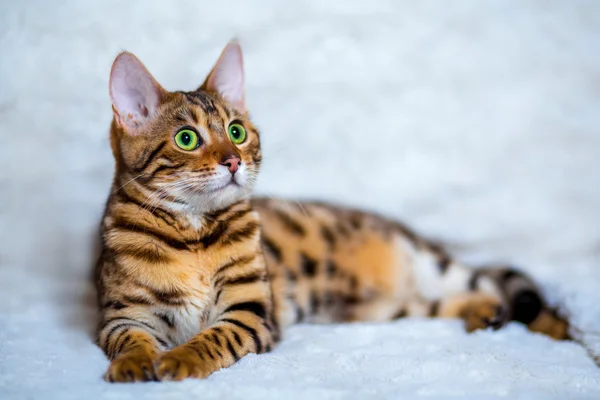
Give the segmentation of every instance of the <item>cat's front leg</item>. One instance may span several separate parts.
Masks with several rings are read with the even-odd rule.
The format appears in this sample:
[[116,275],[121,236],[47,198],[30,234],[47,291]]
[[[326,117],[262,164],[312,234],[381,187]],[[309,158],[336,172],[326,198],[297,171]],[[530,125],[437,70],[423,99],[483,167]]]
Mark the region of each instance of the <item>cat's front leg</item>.
[[98,334],[98,342],[112,362],[105,375],[106,380],[112,382],[126,382],[147,381],[156,379],[154,372],[153,363],[159,353],[165,350],[168,345],[158,328],[161,323],[150,313],[146,313],[141,310],[137,312],[126,309],[116,313],[111,313],[105,317]]
[[269,285],[262,275],[255,279],[248,276],[230,278],[231,286],[224,282],[223,288],[218,291],[216,308],[218,312],[217,317],[212,325],[186,343],[160,355],[154,363],[156,377],[160,380],[181,380],[187,378],[203,378],[220,369],[228,367],[249,353],[261,353],[270,351],[279,336],[277,327],[273,320],[272,305]]
[[177,347],[159,356],[154,364],[156,376],[160,380],[181,380],[189,377],[194,378],[203,378],[220,369],[230,366],[248,353],[262,353],[270,350],[273,344],[273,328],[267,320],[263,317],[256,315],[251,305],[248,310],[240,310],[227,314],[218,322],[195,337],[185,344]]

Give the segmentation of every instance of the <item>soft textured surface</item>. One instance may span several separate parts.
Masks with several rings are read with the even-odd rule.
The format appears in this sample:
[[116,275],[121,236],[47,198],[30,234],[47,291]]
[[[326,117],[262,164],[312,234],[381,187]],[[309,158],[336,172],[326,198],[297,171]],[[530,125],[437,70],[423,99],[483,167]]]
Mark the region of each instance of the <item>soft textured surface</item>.
[[246,53],[249,108],[263,134],[265,162],[257,192],[292,197],[328,199],[378,211],[405,220],[426,234],[448,241],[457,255],[472,263],[501,260],[517,263],[541,281],[546,291],[569,312],[590,346],[600,350],[600,74],[600,3],[593,1],[457,1],[450,4],[426,1],[266,1],[98,2],[2,1],[0,5],[0,371],[0,398],[76,399],[102,397],[118,399],[169,398],[395,398],[461,396],[472,398],[600,398],[600,372],[579,344],[554,342],[512,323],[506,330],[465,335],[458,321],[407,320],[382,325],[300,326],[290,329],[281,345],[269,355],[247,357],[238,364],[205,380],[178,384],[110,385],[100,380],[108,362],[89,336],[94,324],[93,292],[88,280],[96,228],[110,184],[113,163],[106,136],[111,115],[106,83],[113,57],[123,48],[136,53],[167,89],[192,89],[201,83],[227,40],[239,36]]

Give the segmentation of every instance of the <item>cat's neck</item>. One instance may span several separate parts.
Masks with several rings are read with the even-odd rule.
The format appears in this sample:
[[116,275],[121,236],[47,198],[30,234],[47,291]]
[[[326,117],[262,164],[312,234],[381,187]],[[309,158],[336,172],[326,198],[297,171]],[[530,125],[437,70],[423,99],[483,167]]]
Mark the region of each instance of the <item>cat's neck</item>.
[[140,213],[139,217],[161,220],[171,225],[187,230],[199,232],[212,229],[214,225],[227,220],[230,214],[242,210],[248,211],[251,207],[249,198],[235,199],[228,202],[222,202],[219,207],[206,209],[205,205],[190,204],[181,199],[149,190],[142,185],[132,180],[123,179],[123,184],[116,179],[112,192],[112,196],[122,202],[126,202],[138,208]]

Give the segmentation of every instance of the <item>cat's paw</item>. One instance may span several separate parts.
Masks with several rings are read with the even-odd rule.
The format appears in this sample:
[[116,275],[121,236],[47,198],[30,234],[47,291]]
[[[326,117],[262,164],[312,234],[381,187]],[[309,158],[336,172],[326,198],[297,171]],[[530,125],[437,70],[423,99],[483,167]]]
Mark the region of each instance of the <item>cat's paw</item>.
[[476,330],[490,328],[496,330],[503,326],[507,321],[507,313],[500,300],[490,296],[477,296],[472,300],[465,304],[465,305],[461,312],[461,316],[465,322],[465,327],[468,332],[472,332]]
[[145,352],[133,352],[129,353],[125,353],[112,361],[104,377],[108,382],[134,382],[151,381],[156,379],[154,374],[153,361],[152,356]]
[[161,355],[154,361],[154,368],[157,379],[162,381],[167,380],[179,381],[188,378],[205,378],[209,374],[205,372],[204,363],[193,350],[185,346],[181,346],[176,348]]

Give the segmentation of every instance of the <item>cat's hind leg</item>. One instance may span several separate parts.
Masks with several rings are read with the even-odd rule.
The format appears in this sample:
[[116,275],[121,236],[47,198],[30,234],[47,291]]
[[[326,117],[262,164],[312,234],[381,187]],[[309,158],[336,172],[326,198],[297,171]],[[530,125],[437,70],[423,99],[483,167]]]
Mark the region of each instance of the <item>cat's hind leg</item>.
[[414,271],[417,287],[423,297],[432,302],[434,311],[429,316],[456,317],[464,320],[468,331],[490,327],[496,330],[511,320],[525,324],[531,331],[540,332],[558,340],[569,339],[569,323],[547,305],[535,283],[523,273],[511,267],[494,267],[471,269],[448,259],[442,264],[439,257],[431,253],[424,253],[415,256]]
[[549,307],[535,283],[523,273],[511,267],[489,267],[476,270],[471,279],[470,287],[477,288],[481,279],[487,279],[493,281],[508,305],[509,319],[525,324],[529,330],[547,335],[558,340],[566,340],[571,339],[569,332],[570,326],[566,318],[558,314],[557,310]]
[[444,318],[461,318],[465,323],[465,328],[468,332],[472,332],[476,330],[489,328],[498,329],[504,325],[507,321],[507,311],[501,299],[496,296],[480,292],[468,292],[470,293],[459,294],[442,299],[438,307],[438,316]]

